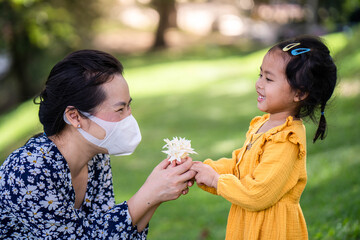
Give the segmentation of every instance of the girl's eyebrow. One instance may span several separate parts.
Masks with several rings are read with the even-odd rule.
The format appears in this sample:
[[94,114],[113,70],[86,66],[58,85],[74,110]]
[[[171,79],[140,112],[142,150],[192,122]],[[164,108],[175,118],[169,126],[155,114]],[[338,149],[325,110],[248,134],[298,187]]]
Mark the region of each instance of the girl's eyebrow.
[[265,71],[266,74],[274,76],[274,74],[273,73],[269,71]]
[[[265,74],[266,72],[266,74],[274,76],[274,73],[271,72],[267,70],[268,71],[264,71]],[[263,71],[262,68],[263,67],[260,67],[260,71]]]

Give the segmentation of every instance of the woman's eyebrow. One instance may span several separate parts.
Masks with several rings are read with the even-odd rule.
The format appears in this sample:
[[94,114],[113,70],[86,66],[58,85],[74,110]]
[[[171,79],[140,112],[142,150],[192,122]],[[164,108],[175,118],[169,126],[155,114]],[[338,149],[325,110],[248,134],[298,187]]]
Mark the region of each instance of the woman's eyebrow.
[[133,99],[131,97],[128,103],[122,101],[115,104],[113,105],[116,106],[123,106],[130,105],[130,103],[131,103]]

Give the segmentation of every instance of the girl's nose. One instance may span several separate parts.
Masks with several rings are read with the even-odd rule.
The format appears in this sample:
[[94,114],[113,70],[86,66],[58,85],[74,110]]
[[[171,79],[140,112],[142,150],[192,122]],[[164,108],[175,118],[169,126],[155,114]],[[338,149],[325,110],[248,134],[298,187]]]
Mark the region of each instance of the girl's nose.
[[259,77],[255,84],[255,88],[258,89],[258,88],[262,88],[262,86],[261,77]]

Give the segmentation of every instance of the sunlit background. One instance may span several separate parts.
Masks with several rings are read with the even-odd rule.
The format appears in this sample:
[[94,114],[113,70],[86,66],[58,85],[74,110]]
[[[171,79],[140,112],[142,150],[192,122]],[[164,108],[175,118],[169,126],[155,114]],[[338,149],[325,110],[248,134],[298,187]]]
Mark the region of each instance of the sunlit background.
[[332,32],[345,31],[358,22],[360,17],[359,0],[295,0],[291,1],[279,0],[94,0],[90,1],[80,0],[76,1],[64,0],[0,0],[0,31],[0,111],[8,110],[18,103],[31,97],[40,89],[48,71],[47,63],[53,63],[71,50],[83,48],[95,48],[115,53],[131,55],[166,49],[174,51],[182,51],[191,47],[232,46],[248,51],[270,45],[279,40],[301,34],[312,34],[321,35]]
[[[310,239],[360,239],[360,158],[358,153],[360,148],[360,0],[104,0],[0,0],[0,164],[12,152],[34,134],[43,131],[37,116],[38,106],[32,103],[32,99],[42,89],[51,68],[67,54],[77,49],[92,48],[106,51],[114,55],[123,63],[133,102],[132,108],[141,128],[143,140],[134,154],[128,157],[113,158],[112,164],[116,202],[125,201],[136,192],[156,164],[165,157],[161,150],[163,139],[178,136],[192,140],[192,145],[198,153],[195,160],[203,160],[208,157],[216,159],[224,156],[231,157],[231,151],[241,146],[250,120],[261,113],[256,107],[256,95],[254,88],[262,58],[269,47],[281,40],[303,34],[312,34],[324,37],[339,68],[339,83],[326,113],[329,129],[327,139],[314,145],[310,142],[317,126],[306,120],[308,142],[308,168],[309,181],[302,198],[301,203],[308,226]],[[224,239],[229,203],[219,197],[213,196],[193,187],[188,195],[176,201],[162,204],[151,221],[149,239],[163,240],[190,239]]]

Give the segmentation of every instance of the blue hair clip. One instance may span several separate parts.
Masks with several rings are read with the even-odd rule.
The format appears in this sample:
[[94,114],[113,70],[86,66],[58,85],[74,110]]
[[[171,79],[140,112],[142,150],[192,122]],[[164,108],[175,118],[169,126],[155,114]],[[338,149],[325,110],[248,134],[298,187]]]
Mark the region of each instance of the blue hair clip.
[[[289,53],[292,53],[290,54],[294,56],[304,53],[308,52],[311,50],[308,48],[296,48],[298,49],[294,49]],[[289,51],[291,49],[300,45],[300,43],[291,43],[287,45],[281,50],[286,52]]]
[[324,116],[324,112],[321,112],[321,115]]
[[308,48],[298,48],[293,50],[292,49],[291,54],[294,56],[305,53],[310,51],[310,49]]

